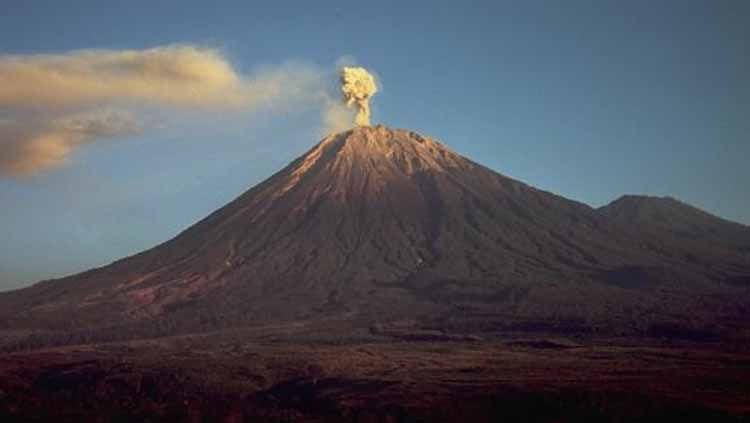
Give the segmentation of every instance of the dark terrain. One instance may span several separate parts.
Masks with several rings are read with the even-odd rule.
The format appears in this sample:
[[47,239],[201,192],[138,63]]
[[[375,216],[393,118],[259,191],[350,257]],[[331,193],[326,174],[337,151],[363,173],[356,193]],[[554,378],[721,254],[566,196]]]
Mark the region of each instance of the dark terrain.
[[412,132],[379,126],[359,128],[327,137],[295,162],[166,243],[98,269],[0,295],[0,416],[3,420],[116,421],[208,420],[335,421],[661,421],[677,416],[683,421],[746,421],[750,409],[750,228],[711,215],[672,198],[626,196],[598,209],[525,185],[464,158],[435,141]]
[[211,335],[64,347],[5,355],[0,363],[0,417],[3,422],[50,421],[69,422],[92,421],[174,421],[385,422],[514,421],[569,422],[594,421],[630,422],[635,421],[735,422],[750,421],[750,357],[746,350],[736,351],[715,345],[685,343],[666,345],[653,341],[633,345],[621,338],[582,342],[563,338],[511,336],[505,341],[360,341],[324,342],[286,341],[238,331]]

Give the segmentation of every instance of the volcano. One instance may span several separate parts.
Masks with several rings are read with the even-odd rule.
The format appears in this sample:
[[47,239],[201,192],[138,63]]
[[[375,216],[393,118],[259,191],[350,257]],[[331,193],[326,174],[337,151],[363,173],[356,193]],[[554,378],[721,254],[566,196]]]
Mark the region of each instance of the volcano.
[[107,266],[0,295],[0,323],[5,329],[63,331],[73,339],[120,339],[297,322],[342,321],[353,332],[491,336],[508,331],[531,331],[646,335],[664,333],[685,337],[732,335],[738,326],[746,328],[750,293],[750,228],[720,219],[673,199],[627,196],[598,209],[535,188],[495,172],[456,153],[435,140],[410,131],[374,125],[330,135],[285,168],[164,244]]
[[288,166],[166,243],[101,268],[0,295],[0,421],[252,421],[327,422],[664,421],[675,415],[686,421],[744,422],[750,412],[747,405],[750,347],[750,228],[715,217],[672,198],[626,196],[598,209],[526,185],[464,158],[433,139],[408,131],[375,125],[330,135]]

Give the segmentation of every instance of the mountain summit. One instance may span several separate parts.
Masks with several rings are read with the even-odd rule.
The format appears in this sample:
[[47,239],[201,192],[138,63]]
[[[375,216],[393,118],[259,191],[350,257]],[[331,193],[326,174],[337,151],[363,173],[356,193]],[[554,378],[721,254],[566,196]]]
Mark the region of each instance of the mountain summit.
[[365,126],[329,136],[291,164],[171,240],[152,249],[101,268],[0,295],[0,323],[11,328],[78,330],[97,336],[125,337],[331,319],[347,322],[355,329],[400,325],[459,332],[491,333],[507,330],[646,332],[671,325],[682,325],[684,331],[734,324],[745,311],[750,274],[750,256],[737,245],[750,246],[750,232],[746,227],[706,215],[696,225],[708,224],[707,233],[714,234],[709,244],[668,229],[670,221],[655,222],[627,199],[598,210],[513,180],[465,158],[436,141],[407,130]]

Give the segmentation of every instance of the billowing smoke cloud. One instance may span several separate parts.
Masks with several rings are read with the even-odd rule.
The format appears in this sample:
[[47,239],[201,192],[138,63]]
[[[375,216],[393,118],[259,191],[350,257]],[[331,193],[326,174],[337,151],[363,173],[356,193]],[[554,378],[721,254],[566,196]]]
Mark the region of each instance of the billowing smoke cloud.
[[313,103],[323,108],[328,129],[341,130],[341,106],[335,106],[325,82],[327,74],[315,66],[296,63],[262,69],[248,75],[240,74],[218,50],[182,45],[141,50],[88,50],[46,55],[0,55],[0,174],[15,176],[30,175],[67,163],[76,149],[95,140],[133,134],[150,128],[140,122],[145,109],[166,108],[170,110],[231,109],[245,114],[259,107],[283,108]]
[[357,106],[357,114],[355,119],[355,123],[360,126],[365,126],[370,125],[370,113],[369,100],[377,91],[377,86],[375,82],[375,78],[365,69],[360,67],[343,67],[340,74],[341,88],[347,107]]

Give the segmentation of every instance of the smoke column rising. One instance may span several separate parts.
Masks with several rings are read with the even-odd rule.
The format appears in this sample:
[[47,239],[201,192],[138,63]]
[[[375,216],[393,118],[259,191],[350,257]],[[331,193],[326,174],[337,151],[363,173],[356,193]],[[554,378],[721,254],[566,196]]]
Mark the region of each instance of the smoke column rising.
[[377,91],[377,86],[375,82],[375,78],[365,69],[360,67],[343,67],[340,74],[341,88],[346,104],[349,108],[356,104],[358,111],[354,122],[359,126],[366,126],[370,125],[370,113],[369,100]]

